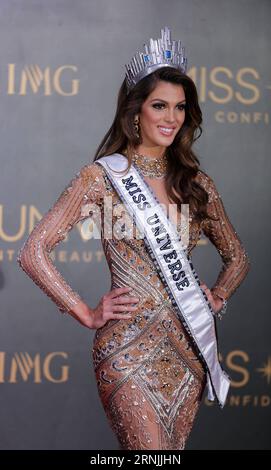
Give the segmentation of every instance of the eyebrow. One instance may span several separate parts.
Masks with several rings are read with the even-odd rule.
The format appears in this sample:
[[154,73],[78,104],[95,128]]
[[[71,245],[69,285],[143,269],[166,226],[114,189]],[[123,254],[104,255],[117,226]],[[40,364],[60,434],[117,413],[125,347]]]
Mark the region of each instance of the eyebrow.
[[[168,102],[162,99],[158,98],[155,98],[151,100],[151,102],[154,101],[159,100],[157,101],[161,101],[167,104],[168,104]],[[185,99],[177,103],[178,104],[185,102],[186,100]]]

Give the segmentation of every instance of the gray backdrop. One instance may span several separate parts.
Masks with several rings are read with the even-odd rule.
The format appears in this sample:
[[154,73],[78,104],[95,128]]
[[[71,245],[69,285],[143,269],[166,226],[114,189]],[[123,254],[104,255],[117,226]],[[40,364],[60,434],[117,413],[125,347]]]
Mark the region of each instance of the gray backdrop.
[[[195,149],[200,157],[202,168],[214,178],[231,220],[246,248],[252,264],[250,273],[240,288],[230,299],[227,316],[219,325],[220,348],[224,366],[233,379],[228,403],[223,410],[203,403],[188,444],[188,449],[270,449],[269,437],[271,364],[270,340],[270,291],[267,286],[270,228],[270,164],[267,141],[270,130],[270,22],[271,2],[267,0],[152,0],[0,0],[0,37],[1,59],[0,89],[1,145],[1,250],[0,423],[0,449],[116,449],[118,443],[111,431],[98,397],[91,358],[93,332],[84,328],[71,317],[61,315],[54,304],[19,268],[16,262],[16,254],[32,227],[54,202],[76,172],[93,158],[95,149],[111,124],[115,110],[118,89],[124,77],[124,65],[149,37],[158,38],[161,27],[170,26],[175,38],[181,38],[188,54],[189,74],[197,85],[204,118],[204,132]],[[93,308],[110,286],[110,275],[99,240],[83,241],[77,226],[55,251],[57,266],[71,285]],[[199,275],[211,287],[221,266],[220,256],[204,237],[194,251],[193,260]]]

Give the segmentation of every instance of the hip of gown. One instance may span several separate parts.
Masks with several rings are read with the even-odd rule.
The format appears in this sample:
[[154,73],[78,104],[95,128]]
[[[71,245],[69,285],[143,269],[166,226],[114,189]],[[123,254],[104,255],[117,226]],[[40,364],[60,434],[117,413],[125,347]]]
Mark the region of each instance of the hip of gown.
[[98,390],[102,403],[110,424],[118,439],[122,449],[138,450],[159,449],[184,449],[200,404],[206,383],[206,375],[204,367],[195,350],[187,333],[170,303],[165,301],[159,304],[143,302],[130,320],[111,320],[100,329],[96,330],[92,352]]
[[148,301],[141,303],[137,311],[132,312],[132,319],[111,320],[102,327],[96,331],[93,343],[92,356],[99,393],[103,402],[107,403],[118,388],[130,378],[136,377],[143,381],[153,393],[159,394],[161,400],[166,399],[171,396],[177,396],[180,391],[191,382],[196,382],[201,385],[206,383],[206,375],[204,366],[189,336],[178,317],[170,301],[162,301],[157,306],[155,302]]

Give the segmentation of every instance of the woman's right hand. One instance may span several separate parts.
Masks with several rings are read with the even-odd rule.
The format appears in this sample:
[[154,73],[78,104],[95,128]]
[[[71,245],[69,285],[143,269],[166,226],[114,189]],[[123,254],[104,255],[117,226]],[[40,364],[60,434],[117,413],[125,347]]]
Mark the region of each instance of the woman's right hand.
[[99,328],[105,325],[106,322],[112,319],[129,319],[133,316],[129,313],[123,314],[117,312],[134,311],[139,307],[130,305],[138,302],[140,298],[127,296],[123,295],[133,289],[130,287],[113,288],[108,294],[103,295],[99,303],[95,309],[92,309],[92,328]]
[[86,306],[79,314],[79,309],[74,308],[72,314],[81,324],[91,329],[95,329],[100,328],[105,325],[106,322],[112,319],[129,319],[133,316],[130,314],[122,314],[117,312],[134,311],[139,307],[135,306],[130,306],[131,303],[137,303],[140,299],[136,297],[131,297],[123,295],[133,289],[130,287],[122,287],[120,288],[115,288],[108,292],[107,294],[103,295],[99,303],[96,308],[92,309]]

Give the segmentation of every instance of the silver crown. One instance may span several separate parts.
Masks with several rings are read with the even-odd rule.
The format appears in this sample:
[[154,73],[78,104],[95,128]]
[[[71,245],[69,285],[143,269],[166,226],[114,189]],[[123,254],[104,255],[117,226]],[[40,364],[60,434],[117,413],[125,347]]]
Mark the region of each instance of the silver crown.
[[161,30],[161,37],[156,40],[150,38],[150,42],[149,46],[144,43],[145,53],[141,52],[136,52],[129,64],[125,64],[126,72],[125,76],[128,93],[139,81],[159,68],[167,66],[179,69],[184,73],[187,71],[187,57],[185,57],[185,48],[181,46],[181,41],[171,40],[171,33],[170,28],[166,27]]

